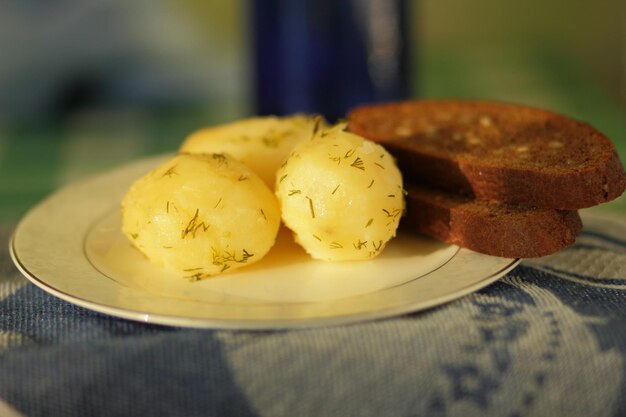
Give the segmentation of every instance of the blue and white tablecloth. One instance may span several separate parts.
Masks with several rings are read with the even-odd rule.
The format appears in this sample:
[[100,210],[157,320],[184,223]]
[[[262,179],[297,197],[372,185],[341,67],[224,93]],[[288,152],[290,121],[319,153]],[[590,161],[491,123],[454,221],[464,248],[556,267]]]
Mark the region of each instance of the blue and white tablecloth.
[[[612,216],[584,216],[584,231],[575,246],[552,256],[524,262],[509,275],[479,292],[430,311],[374,322],[311,330],[264,332],[195,330],[148,325],[104,316],[56,299],[24,280],[10,262],[5,243],[0,251],[0,401],[0,415],[12,415],[11,409],[28,417],[45,416],[301,416],[409,416],[626,416],[626,219]],[[5,230],[1,239],[6,242],[10,230]]]

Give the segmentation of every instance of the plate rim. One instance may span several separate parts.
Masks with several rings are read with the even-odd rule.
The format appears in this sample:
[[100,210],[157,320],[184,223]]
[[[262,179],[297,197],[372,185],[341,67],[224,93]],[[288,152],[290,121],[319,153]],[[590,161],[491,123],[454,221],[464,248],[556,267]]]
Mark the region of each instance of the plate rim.
[[[414,304],[407,304],[403,306],[384,310],[348,314],[322,318],[308,319],[262,320],[253,321],[230,319],[204,319],[173,315],[151,314],[135,310],[113,306],[88,300],[69,294],[48,284],[29,271],[25,265],[21,262],[14,248],[15,232],[11,237],[9,243],[9,253],[17,269],[31,282],[44,291],[67,302],[92,311],[107,315],[145,323],[178,327],[213,329],[233,329],[248,330],[291,329],[336,326],[344,324],[351,324],[366,321],[380,320],[410,313],[416,313],[430,309],[437,306],[446,304],[487,286],[512,270],[521,262],[520,258],[510,259],[509,263],[493,273],[454,292],[428,301],[419,303],[420,307],[416,309]],[[468,250],[460,248],[447,263],[461,252]],[[456,292],[464,292],[460,296]]]

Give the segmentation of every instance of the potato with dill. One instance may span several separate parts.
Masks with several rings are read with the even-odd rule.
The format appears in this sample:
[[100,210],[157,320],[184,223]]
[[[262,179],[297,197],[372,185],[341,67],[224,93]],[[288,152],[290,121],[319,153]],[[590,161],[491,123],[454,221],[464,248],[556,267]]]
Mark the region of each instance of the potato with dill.
[[391,155],[381,146],[345,130],[340,126],[319,133],[312,139],[295,148],[277,174],[276,193],[280,201],[283,221],[294,233],[296,241],[314,258],[331,261],[370,259],[380,254],[388,241],[394,237],[404,208],[404,199],[402,177]]
[[224,154],[179,154],[135,182],[122,201],[123,232],[139,250],[153,262],[191,280],[196,280],[245,266],[260,260],[274,244],[280,222],[280,214],[277,199],[264,182],[243,164]]
[[267,116],[250,118],[230,123],[202,129],[191,134],[184,142],[181,147],[181,152],[196,153],[227,153],[245,164],[264,180],[268,187],[273,188],[275,183],[275,174],[290,152],[298,143],[310,139],[316,129],[325,123],[319,116],[311,117],[303,115],[295,115],[286,117]]

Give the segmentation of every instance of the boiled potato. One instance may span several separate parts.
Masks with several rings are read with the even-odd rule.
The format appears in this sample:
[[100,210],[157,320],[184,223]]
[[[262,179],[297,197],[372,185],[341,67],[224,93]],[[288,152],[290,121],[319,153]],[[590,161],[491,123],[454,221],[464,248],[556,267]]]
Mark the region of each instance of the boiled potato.
[[270,188],[274,187],[276,172],[291,151],[298,143],[311,138],[315,130],[324,122],[318,117],[310,117],[301,115],[286,117],[279,117],[271,116],[250,118],[231,123],[203,129],[191,134],[184,142],[181,147],[181,152],[196,153],[227,153],[245,164],[260,177]]
[[280,223],[280,214],[277,199],[264,182],[243,164],[224,154],[206,154],[200,155],[180,154],[163,164],[134,183],[122,201],[123,232],[131,241],[149,260],[191,280],[196,280],[245,266],[260,260],[273,246]]
[[389,240],[394,237],[404,208],[404,199],[402,177],[391,155],[382,146],[345,131],[341,126],[323,132],[294,149],[277,174],[276,193],[280,201],[283,221],[294,233],[296,240],[313,258],[330,261],[357,260],[373,258],[381,252]]

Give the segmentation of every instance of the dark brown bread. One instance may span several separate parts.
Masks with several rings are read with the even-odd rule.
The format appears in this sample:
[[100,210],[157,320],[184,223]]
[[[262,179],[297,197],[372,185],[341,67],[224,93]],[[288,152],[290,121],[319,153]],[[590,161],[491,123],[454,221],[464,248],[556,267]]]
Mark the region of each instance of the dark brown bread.
[[595,205],[614,199],[622,194],[626,185],[624,170],[613,145],[609,139],[589,125],[552,112],[518,105],[484,101],[420,100],[357,107],[348,114],[349,130],[384,145],[396,157],[405,177],[483,200],[494,200],[529,206],[572,210]]
[[410,184],[405,184],[407,191],[407,211],[399,226],[403,229],[431,236],[443,241],[486,254],[510,258],[528,258],[549,255],[573,244],[582,227],[582,223],[577,211],[533,208],[478,200]]

